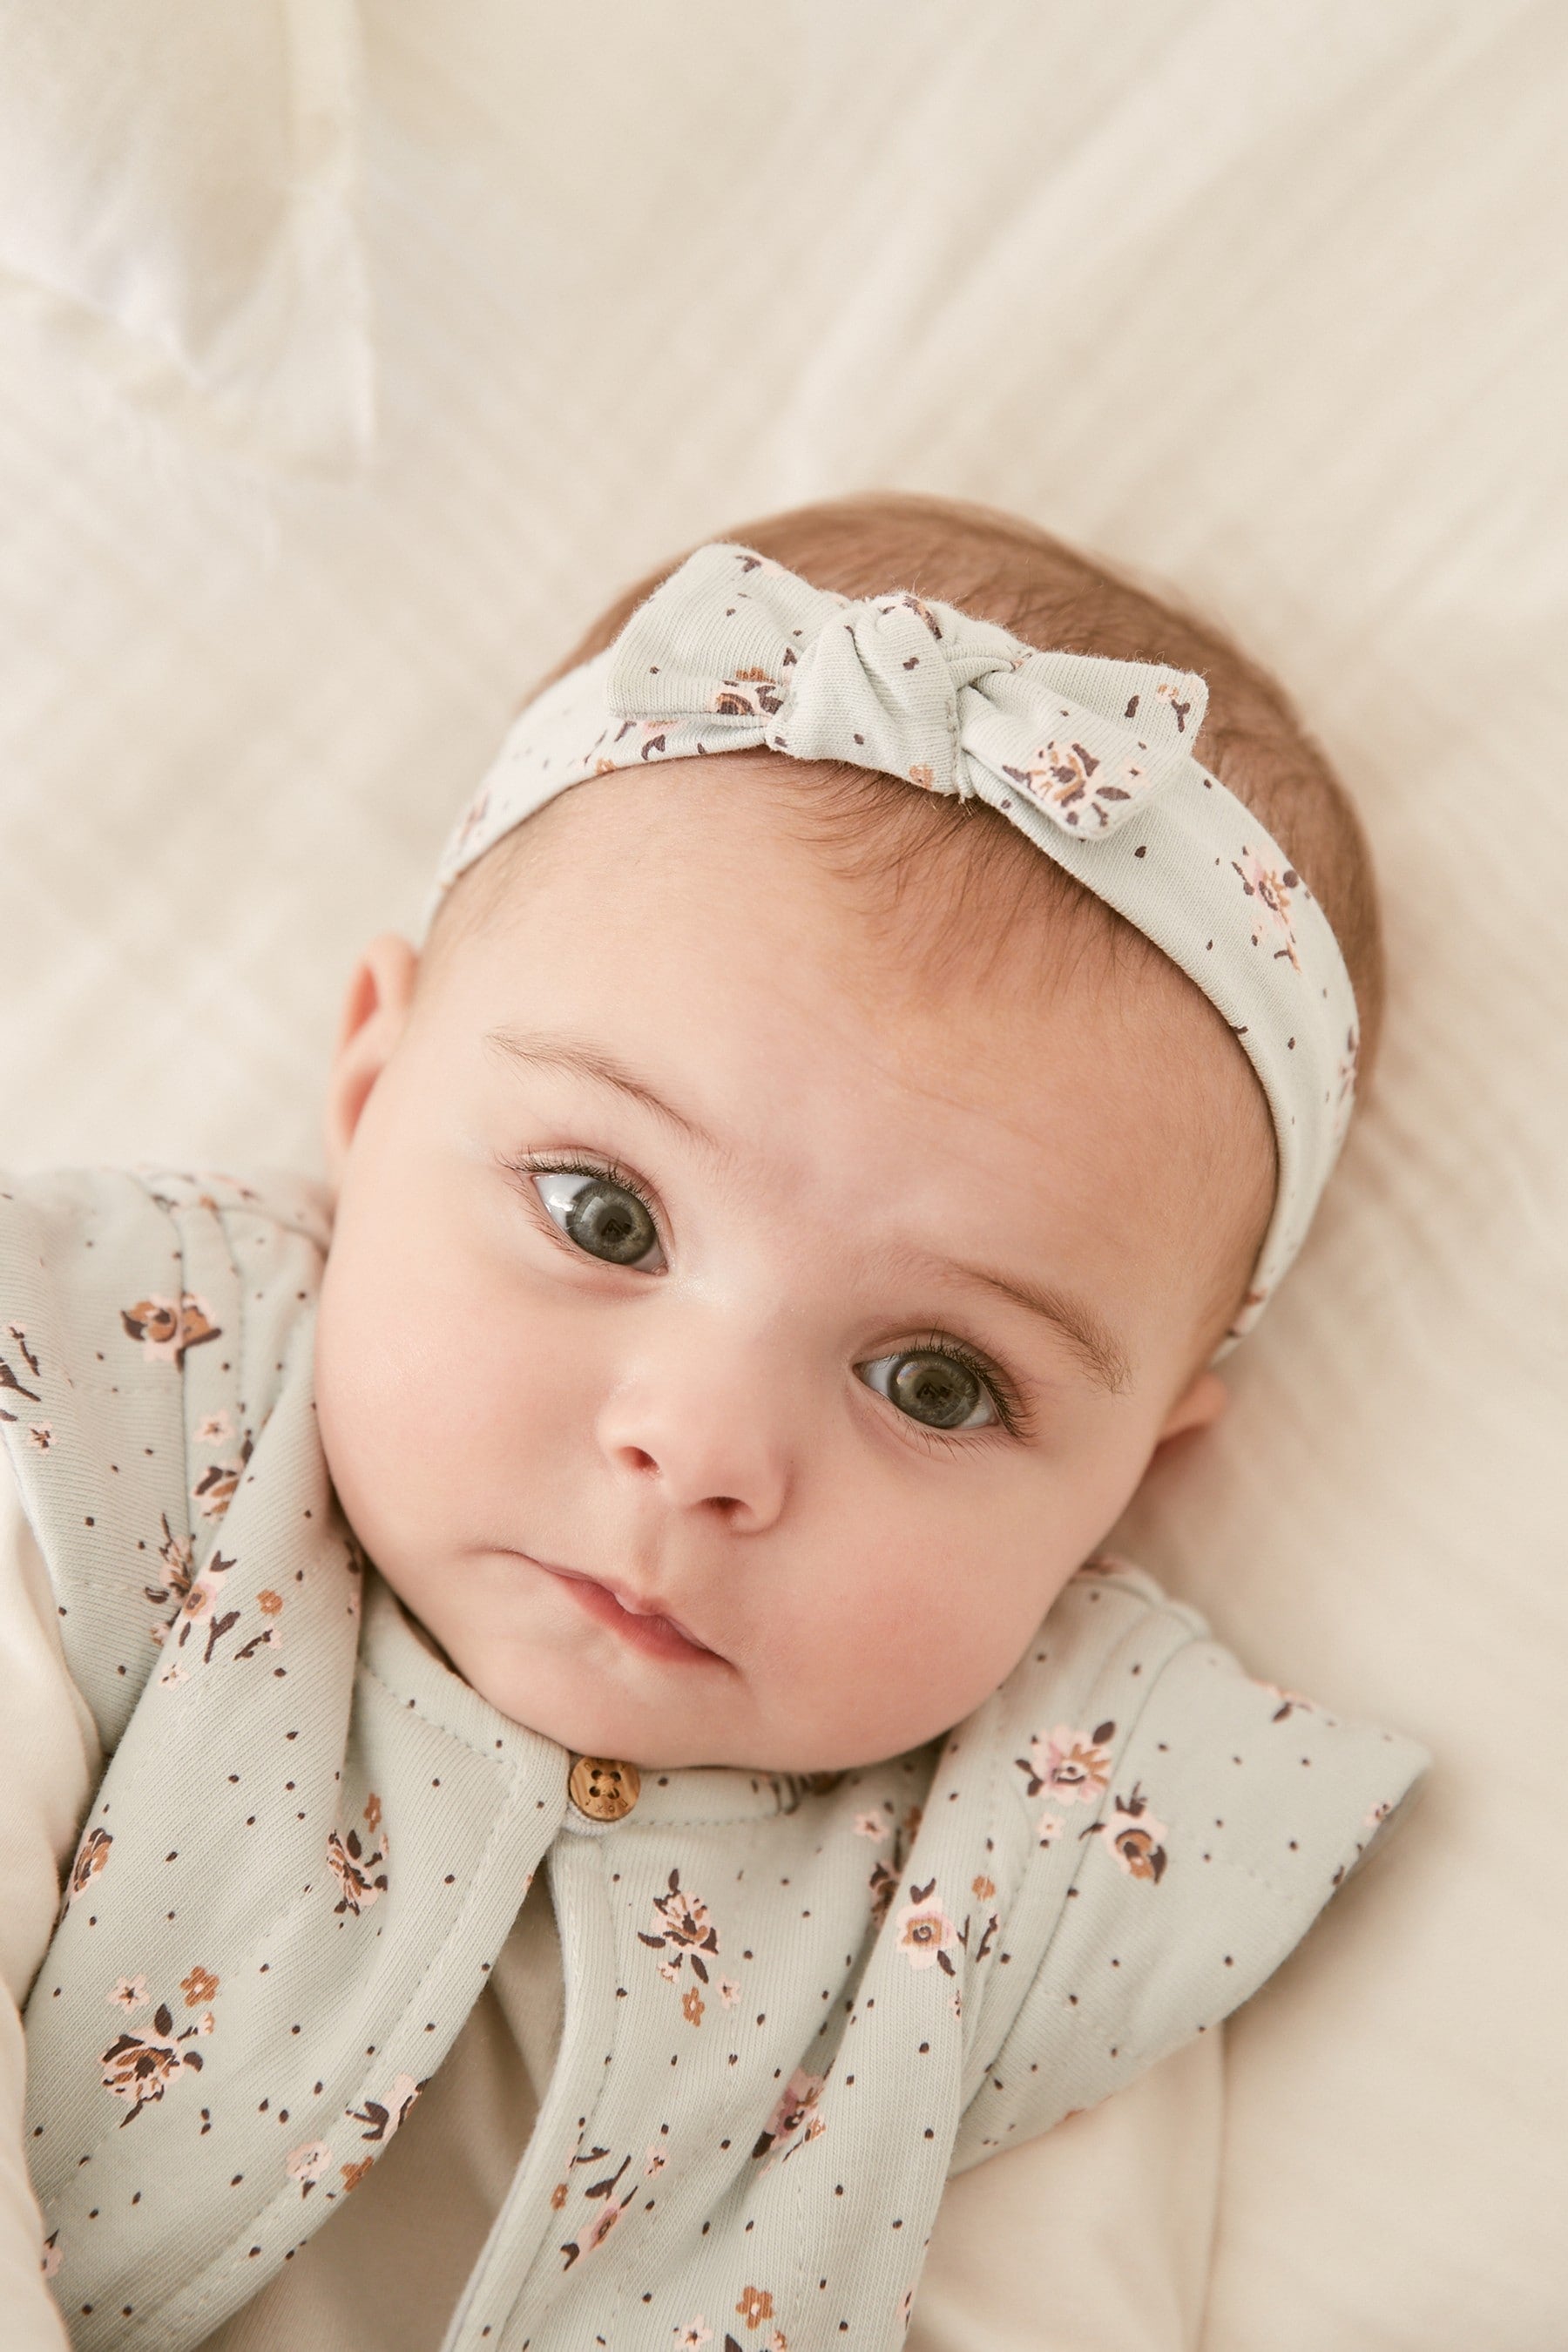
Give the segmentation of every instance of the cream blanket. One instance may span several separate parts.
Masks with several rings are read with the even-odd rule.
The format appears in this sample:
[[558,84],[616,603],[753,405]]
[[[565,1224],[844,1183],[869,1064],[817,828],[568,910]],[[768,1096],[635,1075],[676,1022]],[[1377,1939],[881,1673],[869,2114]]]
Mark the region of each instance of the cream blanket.
[[[1568,1368],[1568,1104],[1562,1063],[1568,813],[1559,729],[1568,575],[1564,219],[1568,20],[1549,0],[1180,0],[1163,7],[890,0],[549,9],[530,0],[402,0],[353,21],[347,0],[193,12],[163,0],[46,11],[0,5],[0,922],[10,981],[0,1159],[319,1164],[315,1107],[338,994],[363,937],[414,919],[443,832],[526,686],[617,583],[664,554],[804,497],[879,483],[960,493],[1015,509],[1183,592],[1229,623],[1293,689],[1365,810],[1387,891],[1394,992],[1382,1078],[1306,1257],[1233,1369],[1234,1412],[1155,1478],[1124,1540],[1257,1668],[1424,1738],[1438,1763],[1410,1828],[1230,2032],[1217,2234],[1205,2314],[1174,2312],[1167,2340],[1247,2351],[1544,2352],[1568,2331],[1562,1965],[1568,1906],[1551,1832],[1564,1780],[1568,1582],[1559,1478]],[[971,2178],[952,2202],[921,2318],[979,2352],[965,2266],[983,2203],[988,2279],[1051,2350],[1122,2342],[1050,2291],[1060,2260],[1024,2152]],[[1080,2243],[1134,2265],[1151,2214],[1145,2186],[1086,2142]]]

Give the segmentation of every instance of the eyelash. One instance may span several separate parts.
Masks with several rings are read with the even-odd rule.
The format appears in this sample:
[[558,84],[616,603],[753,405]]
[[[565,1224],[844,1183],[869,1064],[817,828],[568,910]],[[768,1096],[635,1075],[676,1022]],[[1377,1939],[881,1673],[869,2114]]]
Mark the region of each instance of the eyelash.
[[[988,1391],[996,1408],[1000,1431],[1014,1439],[1027,1439],[1033,1433],[1033,1417],[1016,1383],[986,1356],[947,1333],[933,1329],[881,1351],[886,1354],[929,1352],[949,1357],[963,1365]],[[551,1172],[594,1175],[616,1184],[640,1202],[658,1230],[661,1223],[648,1188],[617,1161],[584,1155],[520,1154],[505,1160],[506,1168],[521,1177]],[[894,1411],[893,1418],[927,1449],[961,1450],[990,1433],[984,1428],[965,1433],[943,1432]],[[571,1250],[572,1244],[541,1206],[540,1222],[561,1245]],[[531,1183],[524,1197],[538,1199]]]
[[[506,1168],[523,1178],[543,1173],[584,1174],[604,1179],[627,1192],[642,1204],[655,1226],[662,1247],[665,1238],[651,1192],[637,1177],[614,1160],[603,1160],[579,1155],[523,1154],[505,1160]],[[524,1193],[551,1236],[574,1255],[583,1256],[543,1210],[531,1185],[527,1185]]]
[[[1026,1438],[1032,1432],[1032,1418],[1016,1384],[988,1357],[946,1332],[931,1330],[880,1352],[884,1354],[932,1353],[952,1359],[964,1366],[987,1390],[997,1411],[1000,1431],[1014,1438]],[[921,1443],[948,1449],[974,1444],[975,1439],[996,1433],[983,1428],[967,1432],[944,1432],[901,1413],[896,1417],[909,1427]]]

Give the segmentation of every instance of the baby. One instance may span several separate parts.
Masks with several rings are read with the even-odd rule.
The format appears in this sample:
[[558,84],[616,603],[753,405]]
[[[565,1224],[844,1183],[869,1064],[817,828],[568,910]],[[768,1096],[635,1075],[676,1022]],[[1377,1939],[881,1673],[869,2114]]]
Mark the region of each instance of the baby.
[[[1383,983],[1369,861],[1346,797],[1270,684],[1220,639],[1007,516],[931,499],[856,498],[749,525],[624,595],[528,706],[447,851],[423,948],[378,938],[352,981],[327,1099],[331,1207],[310,1185],[86,1171],[14,1181],[0,1205],[0,1417],[15,1474],[20,1782],[7,1973],[26,2013],[26,2157],[43,2220],[14,2191],[75,2345],[185,2347],[891,2347],[902,2338],[944,2182],[1101,2098],[1229,2013],[1289,1952],[1424,1768],[1415,1745],[1254,1680],[1142,1570],[1098,1551],[1161,1448],[1224,1409],[1217,1362],[1252,1325],[1306,1234],[1376,1041]],[[36,1761],[66,1742],[77,1760],[72,1803]]]

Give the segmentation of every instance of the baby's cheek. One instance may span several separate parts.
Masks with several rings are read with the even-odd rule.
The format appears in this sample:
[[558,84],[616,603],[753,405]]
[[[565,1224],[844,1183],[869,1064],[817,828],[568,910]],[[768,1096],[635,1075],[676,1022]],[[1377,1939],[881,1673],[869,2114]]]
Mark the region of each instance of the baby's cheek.
[[850,1726],[868,1755],[889,1756],[923,1742],[969,1714],[1003,1682],[1021,1656],[1054,1591],[1036,1603],[1040,1580],[1009,1575],[973,1521],[962,1529],[937,1531],[926,1511],[898,1530],[887,1526],[849,1542],[816,1593],[815,1671],[807,1679],[812,1709],[826,1739]]
[[339,1229],[329,1261],[321,1304],[317,1349],[318,1409],[327,1460],[349,1518],[374,1558],[391,1559],[400,1540],[428,1540],[428,1524],[472,1465],[476,1394],[483,1394],[481,1370],[487,1341],[483,1298],[471,1296],[419,1236],[368,1220]]

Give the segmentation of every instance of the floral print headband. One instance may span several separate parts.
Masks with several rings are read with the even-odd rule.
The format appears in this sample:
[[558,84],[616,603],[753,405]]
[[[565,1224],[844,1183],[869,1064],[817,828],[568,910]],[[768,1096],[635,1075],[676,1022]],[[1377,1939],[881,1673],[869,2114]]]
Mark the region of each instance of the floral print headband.
[[1254,1065],[1271,1109],[1279,1161],[1275,1205],[1244,1304],[1213,1359],[1217,1362],[1253,1325],[1300,1246],[1343,1139],[1353,1099],[1358,1039],[1354,993],[1338,943],[1321,909],[1278,843],[1191,751],[1207,707],[1204,679],[1163,666],[1033,649],[996,625],[906,592],[855,600],[818,588],[749,548],[721,541],[699,548],[637,608],[613,645],[558,679],[523,709],[443,854],[425,924],[453,881],[508,832],[572,784],[645,762],[763,747],[799,759],[851,761],[935,793],[983,799],[1160,948],[1215,1005]]

